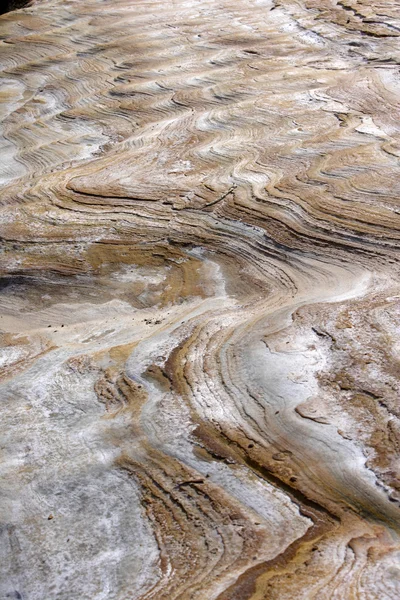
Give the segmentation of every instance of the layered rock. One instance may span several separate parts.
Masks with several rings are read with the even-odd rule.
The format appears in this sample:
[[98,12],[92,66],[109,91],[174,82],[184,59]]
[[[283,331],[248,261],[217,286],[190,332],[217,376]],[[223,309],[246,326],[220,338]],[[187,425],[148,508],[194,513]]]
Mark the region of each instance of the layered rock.
[[393,599],[400,597],[399,536],[399,267],[399,29],[398,6],[363,2],[236,0],[154,2],[150,0],[43,1],[1,17],[2,92],[1,293],[2,500],[1,591],[5,598],[42,599],[188,600]]

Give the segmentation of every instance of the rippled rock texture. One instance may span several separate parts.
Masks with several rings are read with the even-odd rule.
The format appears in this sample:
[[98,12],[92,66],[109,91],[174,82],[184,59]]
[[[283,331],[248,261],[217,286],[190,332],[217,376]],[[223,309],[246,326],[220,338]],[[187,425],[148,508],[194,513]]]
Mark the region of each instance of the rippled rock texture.
[[159,2],[152,0],[46,0],[1,16],[1,341],[1,598],[32,600],[297,600],[398,599],[400,595],[400,430],[399,375],[400,279],[398,257],[400,230],[400,77],[400,6],[395,2],[348,0],[174,0]]

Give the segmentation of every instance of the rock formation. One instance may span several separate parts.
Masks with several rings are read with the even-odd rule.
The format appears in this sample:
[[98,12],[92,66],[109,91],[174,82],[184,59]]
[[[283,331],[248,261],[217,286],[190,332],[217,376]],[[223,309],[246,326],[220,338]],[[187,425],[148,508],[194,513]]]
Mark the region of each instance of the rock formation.
[[1,497],[0,598],[31,600],[378,600],[400,599],[400,360],[400,272],[398,260],[400,229],[400,7],[398,2],[355,0],[41,0],[1,16],[1,310]]

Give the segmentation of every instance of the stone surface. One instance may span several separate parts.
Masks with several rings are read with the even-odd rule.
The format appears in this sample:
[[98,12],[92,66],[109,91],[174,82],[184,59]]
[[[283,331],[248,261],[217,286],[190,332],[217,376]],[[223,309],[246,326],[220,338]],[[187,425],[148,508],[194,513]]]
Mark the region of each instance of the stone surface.
[[150,0],[45,0],[1,16],[1,124],[0,263],[1,487],[0,597],[28,600],[313,600],[394,599],[400,598],[400,416],[399,393],[400,341],[399,205],[400,9],[398,2],[313,0],[173,0],[163,3]]

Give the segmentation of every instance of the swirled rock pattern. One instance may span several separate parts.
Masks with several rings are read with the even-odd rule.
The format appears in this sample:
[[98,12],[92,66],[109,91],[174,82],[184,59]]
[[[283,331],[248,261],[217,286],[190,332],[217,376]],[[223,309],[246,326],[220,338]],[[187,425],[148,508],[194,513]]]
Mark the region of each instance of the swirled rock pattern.
[[400,595],[400,424],[399,385],[400,278],[398,256],[400,233],[400,38],[399,2],[352,0],[44,0],[1,16],[1,317],[1,517],[0,597],[28,600],[347,600],[398,599]]

